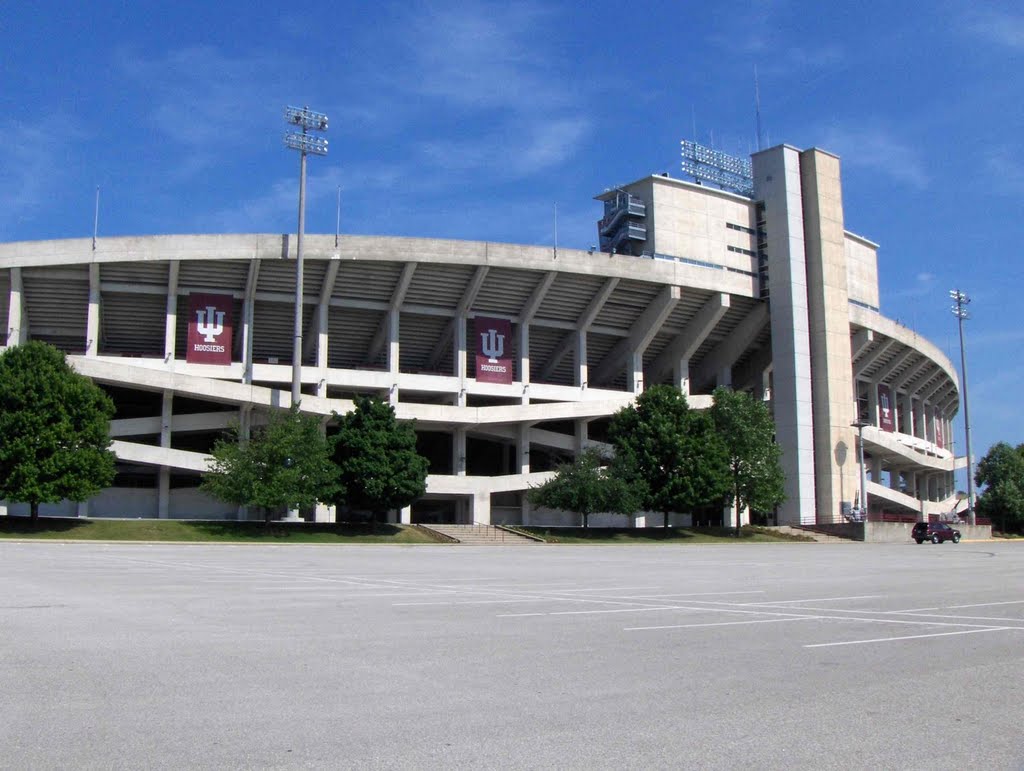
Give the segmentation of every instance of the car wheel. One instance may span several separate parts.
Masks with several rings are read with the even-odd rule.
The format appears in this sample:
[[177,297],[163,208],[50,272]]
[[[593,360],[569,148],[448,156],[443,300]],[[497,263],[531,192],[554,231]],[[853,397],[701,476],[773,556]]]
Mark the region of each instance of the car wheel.
[[915,540],[918,545],[922,544],[924,539],[920,538],[916,538]]
[[955,534],[952,538],[953,543],[959,543],[961,537],[959,534]]
[[931,539],[932,543],[935,544],[940,544],[941,542],[940,536],[938,534],[934,534]]

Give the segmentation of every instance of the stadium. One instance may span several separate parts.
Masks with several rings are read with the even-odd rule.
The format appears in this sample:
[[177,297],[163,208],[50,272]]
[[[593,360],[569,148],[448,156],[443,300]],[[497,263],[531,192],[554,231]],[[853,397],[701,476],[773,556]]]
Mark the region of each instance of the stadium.
[[[860,516],[863,499],[869,514],[924,519],[955,508],[954,472],[966,464],[952,452],[952,421],[959,407],[959,383],[953,367],[939,348],[881,312],[876,243],[845,230],[839,159],[826,151],[781,145],[735,160],[684,142],[692,182],[657,173],[597,195],[598,233],[590,251],[452,240],[357,236],[305,236],[302,287],[301,410],[324,417],[349,410],[358,393],[388,399],[401,420],[414,420],[420,450],[431,462],[425,498],[390,517],[403,523],[575,524],[569,513],[533,510],[524,492],[549,478],[556,464],[605,439],[609,418],[651,384],[674,383],[701,409],[719,384],[751,392],[771,406],[786,477],[786,500],[768,519],[776,524],[829,524]],[[208,497],[197,488],[214,442],[232,424],[244,432],[291,403],[296,295],[296,236],[287,234],[175,235],[0,243],[0,344],[6,347],[41,339],[65,351],[74,368],[107,389],[118,409],[110,428],[118,473],[113,486],[87,502],[42,506],[42,514],[71,516],[236,519],[248,513]],[[331,521],[336,513],[324,506],[302,514],[308,520]],[[8,502],[0,513],[24,514],[28,506]],[[691,514],[679,513],[674,524],[691,524]]]

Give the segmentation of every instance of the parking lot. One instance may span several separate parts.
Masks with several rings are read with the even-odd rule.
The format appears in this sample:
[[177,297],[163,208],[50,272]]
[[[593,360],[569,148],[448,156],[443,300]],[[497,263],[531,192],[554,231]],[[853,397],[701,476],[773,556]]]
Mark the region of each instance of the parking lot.
[[1024,544],[987,542],[917,546],[909,544],[789,544],[469,547],[463,546],[265,546],[0,543],[0,645],[5,654],[0,676],[0,766],[14,768],[670,768],[1022,768],[1021,707],[1024,694]]

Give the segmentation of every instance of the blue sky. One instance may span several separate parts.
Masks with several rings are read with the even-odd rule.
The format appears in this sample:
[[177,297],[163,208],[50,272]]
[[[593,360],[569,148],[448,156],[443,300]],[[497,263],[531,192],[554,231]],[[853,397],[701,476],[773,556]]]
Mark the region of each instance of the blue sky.
[[90,236],[95,188],[101,187],[100,235],[200,232],[284,232],[295,230],[298,156],[282,147],[284,105],[307,104],[330,115],[330,155],[310,160],[308,231],[334,233],[337,187],[342,189],[342,232],[552,243],[556,205],[560,246],[587,248],[600,210],[591,197],[609,186],[663,170],[679,177],[679,140],[688,137],[739,155],[755,149],[754,67],[759,75],[763,131],[768,144],[823,147],[842,156],[847,229],[881,244],[879,259],[883,312],[917,330],[960,361],[947,291],[958,286],[974,299],[966,332],[975,453],[979,458],[994,441],[1024,442],[1020,396],[1024,373],[1024,327],[1020,322],[1024,117],[1024,11],[1018,3],[924,2],[588,2],[484,3],[478,2],[136,3],[9,2],[0,18],[0,241]]

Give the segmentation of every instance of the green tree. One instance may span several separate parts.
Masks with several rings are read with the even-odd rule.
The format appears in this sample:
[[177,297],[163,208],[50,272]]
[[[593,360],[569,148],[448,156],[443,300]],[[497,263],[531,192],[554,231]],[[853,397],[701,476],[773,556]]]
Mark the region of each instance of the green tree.
[[686,512],[724,500],[731,486],[725,449],[708,415],[689,408],[685,395],[679,389],[666,385],[656,385],[643,392],[633,404],[615,413],[608,431],[616,453],[615,463],[620,474],[634,486],[645,509],[663,512],[664,526],[668,528],[670,511]]
[[732,486],[725,502],[736,507],[736,527],[738,533],[740,526],[740,512],[745,508],[761,511],[770,511],[784,500],[784,477],[780,463],[781,449],[774,441],[775,428],[773,419],[764,403],[743,392],[738,392],[720,386],[713,392],[713,404],[710,412],[717,432],[726,449]]
[[640,504],[639,497],[627,482],[618,476],[596,448],[588,448],[573,462],[559,466],[554,477],[538,487],[531,488],[528,494],[529,501],[535,505],[581,514],[583,521],[583,528],[587,528],[590,513],[610,512],[630,515],[636,511]]
[[986,487],[976,503],[977,513],[994,521],[999,521],[1001,529],[1006,532],[1008,526],[1019,530],[1024,522],[1024,443],[1015,448],[1005,442],[999,442],[991,447],[978,464],[975,475],[976,485]]
[[321,432],[320,421],[316,416],[302,414],[296,405],[289,410],[270,412],[266,426],[255,428],[247,441],[240,440],[238,427],[231,429],[226,436],[215,443],[209,471],[203,475],[201,489],[221,500],[239,505],[253,505],[262,507],[268,520],[273,512],[286,507],[310,507],[321,501],[333,500],[344,492],[339,487],[339,470],[331,460],[329,444]]
[[110,397],[87,378],[75,372],[58,349],[42,342],[33,341],[9,349],[0,356],[0,499],[29,503],[32,520],[38,519],[39,503],[56,503],[65,499],[78,502],[84,501],[112,483],[115,471],[115,456],[110,451],[109,422],[115,411]]
[[425,494],[428,460],[417,453],[415,431],[412,424],[399,422],[391,405],[377,398],[356,397],[354,410],[344,415],[334,415],[340,426],[333,438],[333,458],[340,470],[340,477],[350,506],[372,512],[374,524],[388,510],[405,507]]

